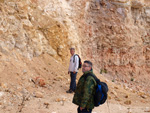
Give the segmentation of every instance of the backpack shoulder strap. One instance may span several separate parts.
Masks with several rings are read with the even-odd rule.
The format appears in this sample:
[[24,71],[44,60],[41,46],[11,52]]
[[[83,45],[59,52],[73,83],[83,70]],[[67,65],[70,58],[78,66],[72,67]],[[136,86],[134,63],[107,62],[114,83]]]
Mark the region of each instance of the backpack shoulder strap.
[[75,61],[75,56],[78,56],[76,53],[73,57],[73,64]]
[[86,80],[88,76],[92,76],[95,80],[98,85],[100,82],[100,81],[94,74],[90,73],[86,75],[84,79]]

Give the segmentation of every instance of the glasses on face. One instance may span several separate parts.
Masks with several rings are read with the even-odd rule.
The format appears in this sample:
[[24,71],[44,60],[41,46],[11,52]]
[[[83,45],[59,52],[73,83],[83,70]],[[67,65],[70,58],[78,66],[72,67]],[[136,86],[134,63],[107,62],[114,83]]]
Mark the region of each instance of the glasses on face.
[[89,67],[91,66],[84,65],[81,67]]

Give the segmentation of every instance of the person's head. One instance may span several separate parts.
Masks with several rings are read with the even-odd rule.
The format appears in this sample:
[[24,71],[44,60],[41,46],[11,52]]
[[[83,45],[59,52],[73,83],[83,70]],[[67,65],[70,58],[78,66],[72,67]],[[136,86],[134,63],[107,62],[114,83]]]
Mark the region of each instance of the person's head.
[[74,55],[75,51],[75,48],[70,48],[70,51],[71,55]]
[[82,68],[82,72],[84,73],[90,71],[92,68],[92,62],[87,60],[85,60],[83,65]]

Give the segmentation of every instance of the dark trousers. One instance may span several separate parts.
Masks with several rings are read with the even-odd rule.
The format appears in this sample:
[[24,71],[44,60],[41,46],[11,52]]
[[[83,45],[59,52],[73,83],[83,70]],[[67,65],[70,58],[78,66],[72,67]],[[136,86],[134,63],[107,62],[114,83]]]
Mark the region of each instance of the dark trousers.
[[79,113],[92,113],[92,110],[91,109],[87,110],[88,109],[84,109],[81,111],[79,106],[77,110],[78,112]]
[[75,73],[71,72],[70,75],[71,79],[70,86],[70,90],[75,91],[76,87],[76,80],[77,72]]

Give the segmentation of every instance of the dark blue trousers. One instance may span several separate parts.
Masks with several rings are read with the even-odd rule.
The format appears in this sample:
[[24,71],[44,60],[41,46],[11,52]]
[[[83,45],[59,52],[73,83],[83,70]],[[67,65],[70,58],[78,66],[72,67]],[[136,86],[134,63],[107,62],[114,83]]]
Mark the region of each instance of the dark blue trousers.
[[72,71],[70,74],[71,79],[70,86],[70,90],[75,91],[76,87],[76,80],[77,72],[74,74]]
[[87,110],[86,108],[81,111],[79,106],[77,110],[78,112],[79,113],[92,113],[92,110],[91,109]]

